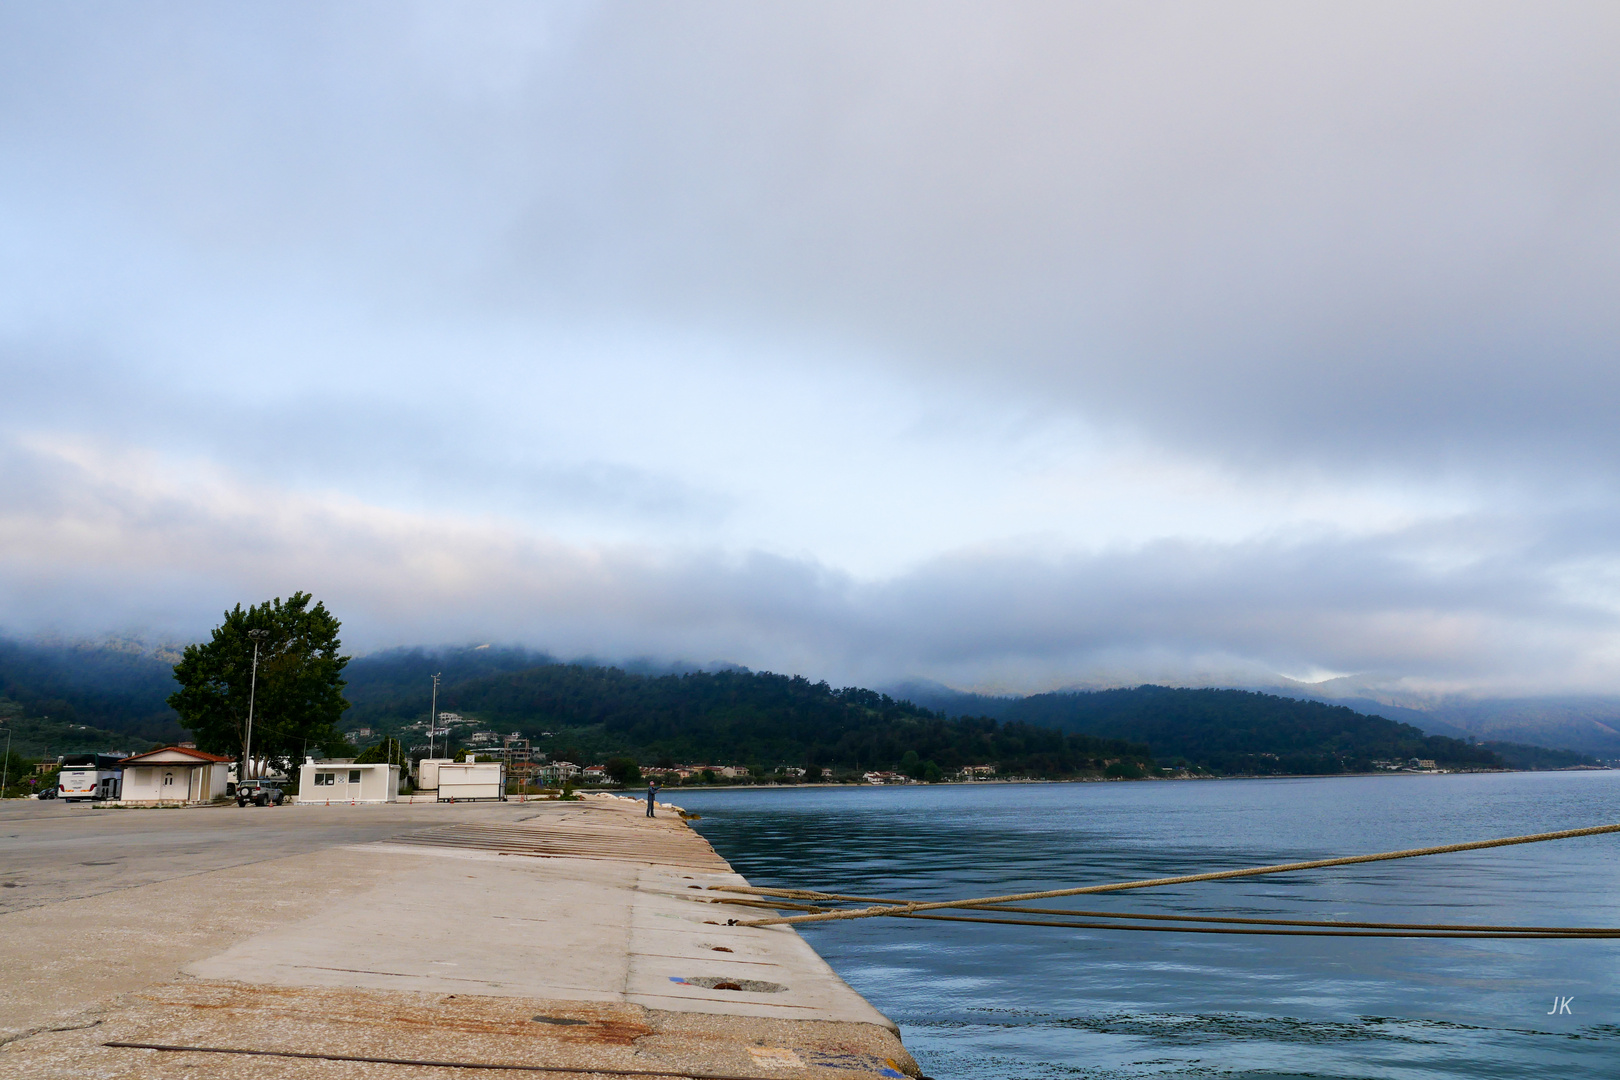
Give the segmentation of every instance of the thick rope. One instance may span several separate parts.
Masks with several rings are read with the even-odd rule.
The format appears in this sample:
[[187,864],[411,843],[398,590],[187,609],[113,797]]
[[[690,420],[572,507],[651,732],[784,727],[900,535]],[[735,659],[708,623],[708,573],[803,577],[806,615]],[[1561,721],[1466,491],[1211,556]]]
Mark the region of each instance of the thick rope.
[[[995,905],[973,909],[989,914],[1034,914],[1084,918],[1123,920],[1145,920],[1157,922],[1340,929],[1365,929],[1399,931],[1393,937],[1416,931],[1432,931],[1487,935],[1505,934],[1547,936],[1620,936],[1620,927],[1570,927],[1466,924],[1427,924],[1318,920],[1298,920],[1097,911]],[[769,909],[826,910],[787,902],[735,899],[714,902],[744,905]],[[957,916],[919,914],[905,917],[971,921],[984,921]],[[1087,928],[1136,929],[1164,929],[1121,925],[1085,923]],[[1021,925],[1071,925],[1047,921],[1019,921]]]
[[895,917],[912,919],[1063,928],[1178,933],[1317,937],[1487,939],[1578,939],[1599,940],[1620,938],[1620,929],[1570,931],[1555,929],[1550,932],[1507,929],[1500,932],[1461,932],[1415,929],[1397,930],[1325,929],[1285,929],[1268,927],[1131,925],[1089,922],[991,918],[974,916],[929,914],[912,914]]
[[1620,832],[1620,823],[1586,828],[1396,851],[1143,880],[961,900],[920,902],[752,920],[731,920],[735,925],[762,926],[906,915],[922,911],[995,905],[1067,896],[1240,878],[1328,867],[1386,861]]

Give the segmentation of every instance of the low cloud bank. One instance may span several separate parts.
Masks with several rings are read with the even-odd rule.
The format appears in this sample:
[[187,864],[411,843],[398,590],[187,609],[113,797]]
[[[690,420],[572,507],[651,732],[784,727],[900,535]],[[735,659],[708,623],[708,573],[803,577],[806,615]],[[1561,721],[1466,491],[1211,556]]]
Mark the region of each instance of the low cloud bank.
[[1357,673],[1368,683],[1421,691],[1616,691],[1613,659],[1620,642],[1620,617],[1591,585],[1604,522],[1472,519],[1363,536],[1295,535],[1227,544],[1178,540],[1063,554],[999,544],[963,550],[879,579],[861,579],[803,558],[756,550],[569,543],[499,518],[439,519],[370,505],[349,497],[256,486],[221,470],[86,446],[11,444],[0,464],[0,599],[14,632],[135,630],[186,637],[202,633],[227,606],[308,588],[340,614],[353,648],[454,641],[518,641],[562,655],[718,660],[872,685],[918,675],[958,685],[1024,691],[1091,682],[1254,682],[1277,673]]

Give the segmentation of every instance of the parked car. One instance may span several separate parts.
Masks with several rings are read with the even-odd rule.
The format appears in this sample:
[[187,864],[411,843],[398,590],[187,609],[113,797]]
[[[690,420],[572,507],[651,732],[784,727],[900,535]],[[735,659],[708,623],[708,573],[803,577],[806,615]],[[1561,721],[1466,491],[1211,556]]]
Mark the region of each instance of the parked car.
[[34,798],[42,800],[55,799],[58,797],[58,787],[54,784],[41,790],[35,794]]
[[281,805],[285,798],[284,792],[278,784],[262,780],[251,780],[236,785],[236,801],[240,807],[245,807],[250,802],[258,806]]

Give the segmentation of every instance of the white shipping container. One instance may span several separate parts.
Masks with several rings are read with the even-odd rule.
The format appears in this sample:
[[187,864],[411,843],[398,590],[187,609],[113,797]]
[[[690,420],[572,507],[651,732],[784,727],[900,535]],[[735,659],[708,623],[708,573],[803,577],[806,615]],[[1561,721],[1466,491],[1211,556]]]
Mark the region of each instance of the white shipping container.
[[437,764],[438,801],[453,800],[503,799],[505,792],[505,764],[501,762],[448,763]]

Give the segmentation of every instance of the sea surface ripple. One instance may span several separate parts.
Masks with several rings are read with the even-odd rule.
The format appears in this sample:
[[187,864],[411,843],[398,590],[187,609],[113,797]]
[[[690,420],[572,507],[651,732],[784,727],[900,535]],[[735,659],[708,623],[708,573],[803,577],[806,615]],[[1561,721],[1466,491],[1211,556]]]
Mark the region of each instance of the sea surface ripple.
[[[804,927],[805,936],[845,980],[901,1025],[906,1044],[934,1080],[1082,1077],[1564,1078],[1620,1077],[1620,941],[1289,938],[1082,930],[872,919]],[[752,883],[924,900],[992,895],[1292,861],[1620,822],[1620,771],[1246,780],[670,791],[667,798],[703,815],[696,827]],[[1092,910],[1398,922],[1620,926],[1620,834],[1268,877],[1042,902]]]

